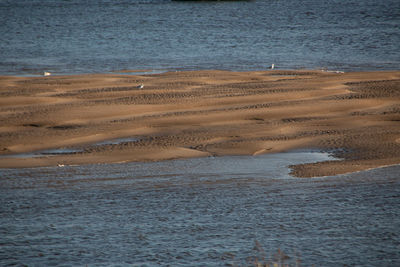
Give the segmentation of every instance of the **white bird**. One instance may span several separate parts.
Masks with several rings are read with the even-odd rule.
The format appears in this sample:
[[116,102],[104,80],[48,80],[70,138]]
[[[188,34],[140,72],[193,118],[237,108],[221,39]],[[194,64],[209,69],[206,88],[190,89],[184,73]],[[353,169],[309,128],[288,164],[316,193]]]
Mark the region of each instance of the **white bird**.
[[50,76],[52,74],[49,72],[45,72],[44,71],[43,76]]
[[144,87],[143,83],[142,85],[141,83],[140,85],[136,87],[139,89],[143,89]]
[[58,164],[58,167],[64,167],[66,165],[62,164]]
[[270,67],[271,70],[273,70],[275,65],[273,63]]

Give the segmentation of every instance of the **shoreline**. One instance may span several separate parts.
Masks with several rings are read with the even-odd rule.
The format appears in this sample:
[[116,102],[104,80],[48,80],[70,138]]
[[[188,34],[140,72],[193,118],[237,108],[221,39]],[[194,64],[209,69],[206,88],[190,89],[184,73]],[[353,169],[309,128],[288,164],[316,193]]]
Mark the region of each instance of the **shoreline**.
[[[169,67],[167,68],[156,68],[134,69],[120,69],[100,71],[76,72],[59,72],[52,70],[43,69],[43,71],[29,72],[6,72],[2,74],[0,72],[0,77],[34,78],[45,77],[43,73],[47,72],[52,74],[48,76],[55,77],[87,76],[94,75],[131,75],[135,76],[150,75],[154,75],[168,73],[193,72],[214,71],[228,72],[241,73],[245,73],[271,71],[269,66],[262,69],[255,69],[251,68],[247,69],[234,69],[214,68],[210,69],[202,68],[177,68]],[[341,68],[313,67],[308,68],[306,67],[300,67],[298,68],[275,68],[272,71],[293,72],[304,72],[308,71],[312,72],[341,73],[359,73],[394,72],[400,71],[395,68],[371,68],[351,69],[347,68],[339,69]]]
[[[346,72],[311,70],[279,70],[238,72],[215,70],[186,71],[143,74],[139,71],[124,70],[127,74],[116,73],[48,76],[44,77],[0,76],[0,168],[12,168],[139,161],[152,161],[196,157],[234,155],[253,155],[282,152],[304,148],[332,149],[336,151],[333,155],[342,159],[337,161],[312,163],[293,166],[291,174],[300,177],[310,177],[340,174],[400,163],[400,71]],[[10,158],[5,156],[59,148],[79,148],[78,152],[23,158]],[[116,143],[103,142],[115,139],[125,139]]]

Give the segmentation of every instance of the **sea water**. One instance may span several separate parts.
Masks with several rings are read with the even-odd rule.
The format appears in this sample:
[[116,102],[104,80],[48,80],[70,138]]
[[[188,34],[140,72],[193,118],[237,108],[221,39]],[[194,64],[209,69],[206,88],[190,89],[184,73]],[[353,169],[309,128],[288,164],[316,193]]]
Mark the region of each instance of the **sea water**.
[[107,72],[129,69],[142,69],[155,71],[211,69],[242,70],[256,70],[265,69],[274,63],[277,69],[295,69],[304,68],[352,71],[361,70],[384,70],[400,68],[400,1],[396,0],[305,0],[198,1],[141,0],[0,0],[0,74],[32,75],[49,71],[56,74]]
[[[293,266],[298,258],[304,266],[400,266],[400,207],[400,166],[395,166],[347,175],[308,179],[291,178],[287,165],[309,161],[333,159],[318,153],[287,153],[254,157],[231,157],[179,160],[150,163],[106,164],[25,169],[0,169],[0,265],[62,266],[200,266],[243,265],[253,257],[272,259],[278,248],[285,252]],[[264,69],[274,63],[277,69],[322,68],[347,71],[400,69],[400,2],[395,0],[376,1],[334,0],[309,1],[281,0],[229,1],[108,0],[0,0],[0,74],[32,75],[48,71],[57,74],[107,72],[139,68],[148,74],[169,70],[209,69],[250,70]]]
[[253,266],[254,257],[264,261],[272,260],[279,249],[289,256],[285,262],[294,266],[301,261],[300,266],[400,266],[400,165],[339,176],[305,179],[290,177],[287,165],[335,159],[324,153],[295,152],[256,156],[213,157],[146,163],[102,164],[75,166],[0,170],[0,266],[37,266]]

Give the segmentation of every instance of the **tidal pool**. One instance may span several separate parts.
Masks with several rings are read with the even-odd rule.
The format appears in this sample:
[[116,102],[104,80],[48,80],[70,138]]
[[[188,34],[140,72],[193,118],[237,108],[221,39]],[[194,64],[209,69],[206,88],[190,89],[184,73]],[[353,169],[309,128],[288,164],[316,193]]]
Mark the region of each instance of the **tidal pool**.
[[[76,146],[78,147],[71,146],[73,147],[62,147],[51,149],[40,150],[31,152],[1,155],[0,154],[0,158],[25,158],[46,157],[60,155],[72,154],[84,152],[86,150],[82,147]],[[136,137],[127,137],[123,138],[119,138],[106,140],[91,144],[87,146],[89,148],[98,146],[111,145],[116,145],[124,143],[133,142],[139,141],[140,139]]]
[[295,266],[296,260],[301,260],[301,266],[398,266],[400,262],[400,169],[399,165],[350,174],[331,177],[304,179],[290,177],[287,165],[299,163],[333,159],[328,154],[299,151],[295,152],[256,156],[216,157],[145,163],[104,164],[43,168],[19,169],[0,169],[0,265],[54,266],[216,266],[245,265],[254,257],[273,259],[273,255],[279,248],[289,256],[286,262]]

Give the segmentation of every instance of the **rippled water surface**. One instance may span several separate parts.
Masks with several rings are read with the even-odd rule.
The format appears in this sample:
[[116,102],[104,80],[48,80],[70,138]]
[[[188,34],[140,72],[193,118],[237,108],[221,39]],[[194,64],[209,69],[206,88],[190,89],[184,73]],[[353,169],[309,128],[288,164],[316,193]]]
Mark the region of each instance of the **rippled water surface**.
[[23,264],[30,266],[114,266],[217,266],[245,264],[249,257],[263,255],[255,249],[256,241],[260,244],[268,258],[280,248],[291,257],[288,261],[294,264],[295,259],[301,259],[304,266],[399,266],[400,262],[400,165],[333,177],[306,179],[293,178],[288,175],[288,165],[297,163],[331,159],[328,155],[320,153],[294,152],[253,157],[224,157],[166,161],[162,162],[74,166],[67,166],[60,168],[0,169],[0,265]]
[[197,1],[144,0],[0,0],[0,74],[33,74],[48,71],[56,74],[98,72],[105,72],[124,69],[175,70],[184,69],[202,69],[257,70],[265,68],[274,63],[277,68],[323,68],[345,70],[376,70],[400,68],[400,1],[396,0],[305,0]]

